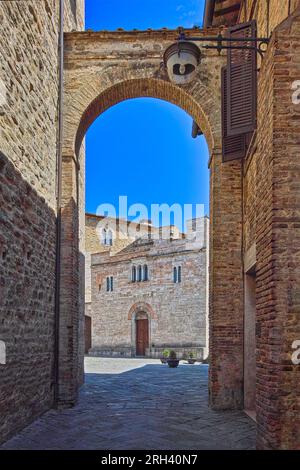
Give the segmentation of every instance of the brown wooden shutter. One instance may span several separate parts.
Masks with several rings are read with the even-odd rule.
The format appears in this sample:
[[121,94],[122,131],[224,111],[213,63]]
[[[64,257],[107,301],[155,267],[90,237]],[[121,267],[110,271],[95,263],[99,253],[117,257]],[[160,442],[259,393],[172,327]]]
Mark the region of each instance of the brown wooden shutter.
[[228,136],[227,131],[228,102],[227,97],[227,67],[223,67],[221,73],[221,81],[222,115],[222,142],[223,162],[227,162],[230,161],[244,158],[246,153],[246,136],[245,134],[234,136]]
[[[253,132],[256,128],[257,122],[257,52],[254,50],[249,50],[229,49],[227,59],[228,78],[227,82],[228,102],[227,129],[228,136],[234,136]],[[256,20],[251,22],[238,25],[228,29],[228,38],[257,38],[257,33]],[[256,46],[256,42],[236,42],[230,43],[234,46]]]

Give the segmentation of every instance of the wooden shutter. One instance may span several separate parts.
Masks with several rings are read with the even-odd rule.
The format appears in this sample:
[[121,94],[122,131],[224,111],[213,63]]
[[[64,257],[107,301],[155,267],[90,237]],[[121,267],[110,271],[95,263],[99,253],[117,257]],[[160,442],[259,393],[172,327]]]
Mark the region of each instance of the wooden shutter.
[[[229,49],[227,57],[227,92],[228,100],[227,133],[228,136],[234,136],[253,132],[256,128],[257,122],[257,52],[254,50]],[[228,38],[257,38],[257,33],[256,20],[251,22],[238,25],[228,29]],[[231,46],[256,46],[256,42],[232,42]]]
[[222,142],[223,146],[222,150],[223,154],[223,162],[227,162],[230,161],[244,158],[246,153],[246,138],[245,134],[234,136],[228,136],[227,131],[228,102],[227,97],[227,67],[223,67],[221,73],[221,81],[222,115]]

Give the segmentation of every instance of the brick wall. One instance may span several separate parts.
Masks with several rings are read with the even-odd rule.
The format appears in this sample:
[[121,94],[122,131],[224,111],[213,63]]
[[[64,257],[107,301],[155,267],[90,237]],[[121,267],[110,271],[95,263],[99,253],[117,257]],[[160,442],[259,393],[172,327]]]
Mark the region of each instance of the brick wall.
[[293,341],[299,339],[300,334],[298,285],[300,281],[299,258],[300,237],[299,232],[299,184],[300,168],[298,162],[299,128],[299,105],[293,105],[291,95],[292,82],[300,76],[299,56],[300,26],[300,10],[294,17],[288,20],[277,29],[264,63],[260,76],[259,96],[260,108],[258,127],[258,147],[260,151],[260,159],[257,168],[257,258],[258,262],[257,297],[257,375],[258,446],[264,448],[300,449],[299,419],[300,415],[298,393],[300,382],[299,366],[293,365],[291,359]]
[[[57,111],[58,95],[58,20],[59,2],[55,0],[0,1],[0,78],[5,90],[6,101],[0,103],[0,143],[1,161],[0,168],[1,190],[0,289],[0,304],[1,314],[0,339],[6,341],[7,353],[7,364],[0,366],[0,394],[1,408],[0,441],[24,426],[53,404],[54,376],[54,317],[56,202]],[[74,1],[66,0],[66,30],[75,28]],[[78,26],[82,25],[83,17],[81,9],[84,3],[80,0],[77,4]]]
[[240,161],[222,164],[222,154],[214,154],[210,169],[210,273],[209,286],[210,294],[209,317],[210,383],[210,404],[216,409],[234,409],[243,407],[243,270],[241,257],[242,247],[242,178]]
[[[300,77],[299,63],[297,59],[299,44],[298,20],[295,14],[279,26],[288,14],[288,2],[271,2],[269,26],[270,32],[274,30],[273,39],[263,62],[259,76],[258,105],[258,124],[257,139],[244,164],[243,201],[244,199],[243,249],[245,262],[249,251],[256,253],[256,328],[257,394],[258,446],[262,448],[299,448],[300,444],[298,416],[299,412],[296,395],[299,388],[299,370],[291,364],[292,344],[299,336],[299,328],[297,296],[297,281],[299,282],[297,252],[299,244],[298,221],[299,189],[296,181],[299,177],[299,169],[296,163],[297,146],[299,142],[298,107],[292,104],[292,82]],[[258,2],[253,17],[257,18],[261,36],[267,33],[267,19],[264,2]],[[291,2],[292,12],[300,2]]]
[[[300,4],[299,0],[246,0],[242,3],[239,18],[239,22],[246,22],[252,19],[257,19],[258,33],[260,37],[266,37],[270,36],[276,27],[287,18],[289,14],[293,13]],[[267,7],[269,2],[269,8]]]

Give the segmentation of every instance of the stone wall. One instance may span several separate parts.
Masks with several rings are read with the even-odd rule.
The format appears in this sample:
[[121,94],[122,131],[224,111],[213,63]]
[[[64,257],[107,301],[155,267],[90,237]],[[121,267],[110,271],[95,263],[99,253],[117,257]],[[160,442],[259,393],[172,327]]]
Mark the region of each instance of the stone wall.
[[[0,1],[0,76],[3,98],[0,104],[0,143],[1,161],[0,168],[1,190],[0,194],[1,206],[0,270],[1,288],[0,302],[1,316],[0,339],[6,342],[7,360],[6,365],[0,365],[0,393],[1,407],[0,442],[27,424],[37,416],[53,405],[54,390],[55,268],[56,240],[56,191],[57,183],[56,170],[58,114],[58,76],[59,2],[55,0]],[[78,20],[75,21],[74,10],[76,1],[65,0],[66,31],[83,25],[83,0],[76,3]]]

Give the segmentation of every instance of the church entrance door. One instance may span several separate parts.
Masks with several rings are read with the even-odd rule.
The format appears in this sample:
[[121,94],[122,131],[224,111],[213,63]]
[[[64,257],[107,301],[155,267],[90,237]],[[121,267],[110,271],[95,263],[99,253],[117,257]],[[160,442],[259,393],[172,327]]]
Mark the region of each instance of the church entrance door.
[[148,319],[137,319],[136,322],[136,355],[139,356],[145,356],[146,354],[146,350],[149,346],[149,330]]

